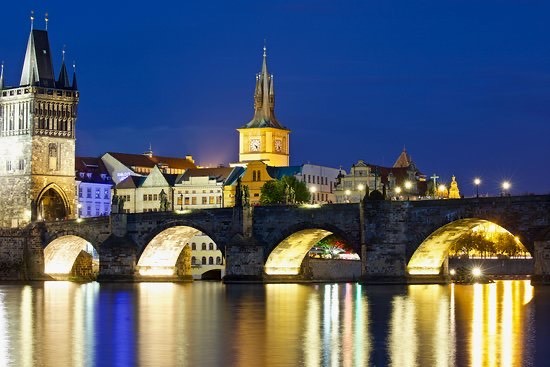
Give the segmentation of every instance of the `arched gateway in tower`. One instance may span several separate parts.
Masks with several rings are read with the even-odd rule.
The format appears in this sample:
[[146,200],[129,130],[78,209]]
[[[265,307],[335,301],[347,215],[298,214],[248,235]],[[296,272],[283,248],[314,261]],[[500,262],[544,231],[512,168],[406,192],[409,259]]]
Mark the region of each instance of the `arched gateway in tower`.
[[79,97],[75,73],[70,83],[65,63],[64,54],[58,78],[55,78],[48,36],[48,32],[44,30],[31,29],[29,37],[19,86],[5,86],[3,68],[0,77],[0,196],[5,204],[0,207],[0,227],[13,227],[22,226],[33,220],[56,220],[74,217],[75,195],[74,173],[75,159],[75,127]]
[[239,163],[246,163],[252,161],[262,161],[271,166],[289,166],[289,138],[290,130],[280,124],[276,118],[274,112],[275,99],[273,75],[269,74],[267,68],[267,62],[266,49],[264,45],[262,69],[260,73],[256,75],[256,83],[254,97],[254,107],[255,111],[253,119],[242,127],[238,129],[239,135]]

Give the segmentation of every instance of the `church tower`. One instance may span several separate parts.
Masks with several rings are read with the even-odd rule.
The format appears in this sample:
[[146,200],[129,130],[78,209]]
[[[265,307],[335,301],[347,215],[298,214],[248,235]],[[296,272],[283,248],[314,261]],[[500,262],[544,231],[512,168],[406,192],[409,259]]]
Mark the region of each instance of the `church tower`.
[[262,69],[260,73],[256,75],[256,83],[254,97],[254,116],[252,120],[237,130],[239,133],[239,162],[244,163],[260,160],[271,166],[289,166],[289,138],[290,130],[280,124],[276,118],[274,112],[275,98],[273,76],[268,73],[267,64],[266,48],[264,45]]
[[32,23],[35,18],[31,16],[31,30],[28,41],[19,87],[4,87],[3,66],[0,87],[0,227],[13,227],[22,226],[33,220],[58,220],[75,217],[75,127],[79,94],[77,88],[75,71],[71,83],[68,75],[63,52],[63,59],[57,81],[55,78],[47,30],[33,29]]

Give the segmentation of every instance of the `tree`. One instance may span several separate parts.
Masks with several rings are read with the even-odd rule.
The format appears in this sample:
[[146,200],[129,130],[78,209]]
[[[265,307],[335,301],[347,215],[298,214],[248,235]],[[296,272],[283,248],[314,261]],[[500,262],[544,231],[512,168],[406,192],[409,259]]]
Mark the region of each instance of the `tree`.
[[263,186],[261,190],[260,204],[264,205],[273,204],[294,204],[309,201],[309,193],[304,182],[299,181],[293,176],[284,176],[279,180],[274,180],[266,182]]

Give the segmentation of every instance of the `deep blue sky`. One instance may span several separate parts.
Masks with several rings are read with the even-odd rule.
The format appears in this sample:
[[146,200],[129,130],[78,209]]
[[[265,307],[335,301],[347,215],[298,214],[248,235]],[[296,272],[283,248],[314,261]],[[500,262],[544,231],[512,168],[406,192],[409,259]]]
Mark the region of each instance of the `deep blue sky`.
[[52,1],[17,0],[2,4],[0,58],[5,61],[6,81],[10,86],[18,83],[29,29],[29,10],[36,10],[35,28],[44,29],[43,13],[48,12],[50,41],[58,74],[62,47],[66,45],[68,61],[76,60],[81,96],[77,126],[77,155],[99,155],[106,151],[141,153],[151,144],[156,155],[172,156],[191,154],[200,165],[234,162],[238,157],[238,135],[235,129],[249,121],[253,114],[254,74],[260,70],[263,41],[267,39],[269,71],[275,75],[276,113],[280,122],[291,129],[291,164],[312,163],[348,169],[358,158],[374,164],[392,165],[405,145],[418,167],[429,176],[435,172],[446,182],[454,173],[465,196],[473,194],[473,177],[482,177],[481,192],[497,193],[503,178],[512,181],[512,193],[550,193],[550,1],[388,1],[339,1],[315,0],[257,1]]

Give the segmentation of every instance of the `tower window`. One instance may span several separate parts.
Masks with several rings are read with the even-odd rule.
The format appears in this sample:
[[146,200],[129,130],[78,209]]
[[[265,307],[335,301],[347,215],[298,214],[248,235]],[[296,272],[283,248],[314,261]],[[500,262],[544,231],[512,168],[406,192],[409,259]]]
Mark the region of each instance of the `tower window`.
[[20,171],[24,171],[25,169],[25,161],[24,159],[20,159],[19,162],[19,169]]

